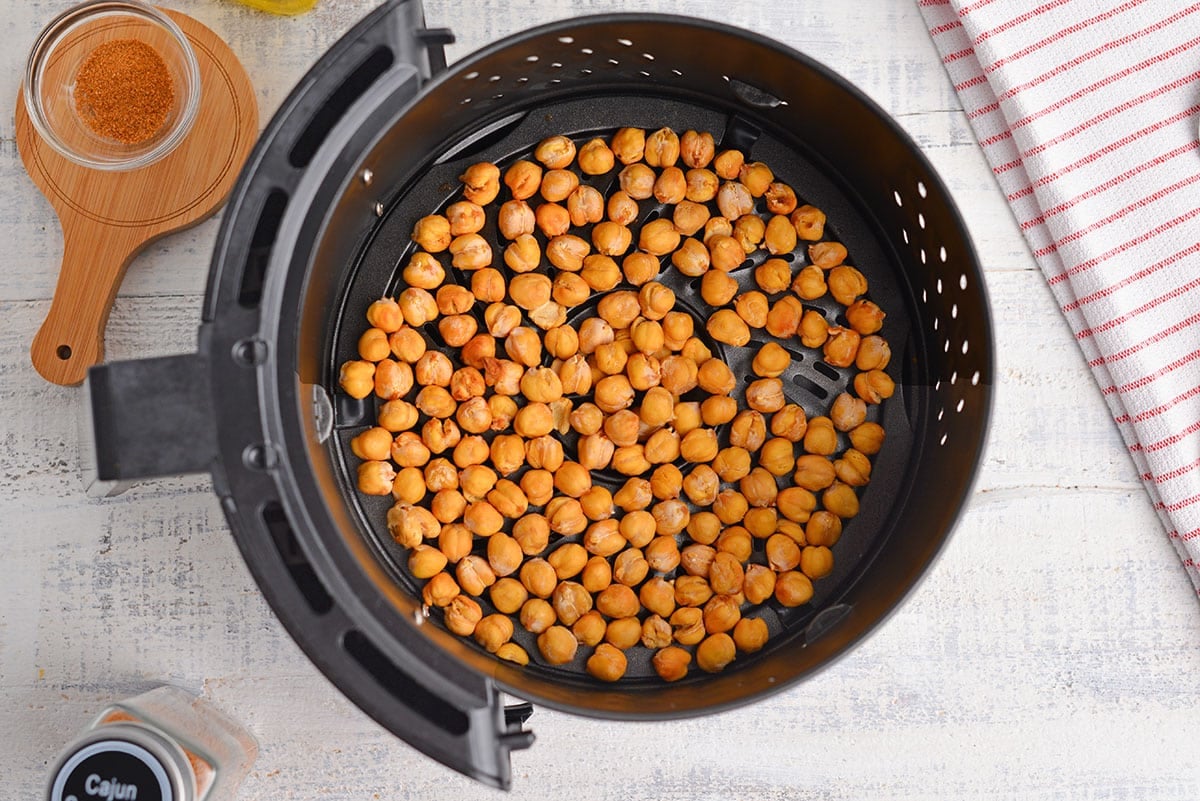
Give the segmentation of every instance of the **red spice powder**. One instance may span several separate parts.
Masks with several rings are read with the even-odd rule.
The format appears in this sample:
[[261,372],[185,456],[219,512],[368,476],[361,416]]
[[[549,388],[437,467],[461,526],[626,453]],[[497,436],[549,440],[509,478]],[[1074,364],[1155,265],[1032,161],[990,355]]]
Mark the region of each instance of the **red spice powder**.
[[87,56],[76,77],[74,96],[76,112],[93,131],[102,136],[126,144],[137,144],[152,138],[162,127],[174,102],[174,89],[172,77],[163,59],[153,47],[136,39],[118,39],[101,44]]

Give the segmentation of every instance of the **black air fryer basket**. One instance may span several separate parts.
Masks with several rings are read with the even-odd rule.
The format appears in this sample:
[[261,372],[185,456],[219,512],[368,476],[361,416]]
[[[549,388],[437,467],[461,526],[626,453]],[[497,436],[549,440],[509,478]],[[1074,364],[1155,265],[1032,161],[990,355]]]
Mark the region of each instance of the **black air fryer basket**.
[[[584,716],[641,720],[697,715],[739,705],[791,686],[847,651],[892,611],[928,568],[964,507],[981,456],[990,408],[993,363],[989,310],[979,265],[946,188],[904,133],[866,97],[824,67],[769,39],[710,21],[642,14],[604,15],[557,22],[498,41],[447,69],[442,49],[449,32],[425,28],[419,0],[391,0],[363,20],[316,64],[268,125],[230,200],[217,241],[196,354],[95,367],[89,377],[99,479],[113,482],[174,473],[208,471],[245,559],[272,607],[301,647],[336,686],[382,725],[444,764],[492,785],[509,786],[509,751],[530,745],[527,704],[504,707],[502,693]],[[357,494],[347,440],[373,421],[374,405],[337,391],[338,364],[353,357],[368,303],[399,291],[414,221],[456,199],[459,173],[474,161],[512,162],[549,134],[566,134],[581,142],[626,127],[710,130],[719,142],[766,163],[806,201],[821,208],[885,311],[897,393],[871,414],[889,432],[861,508],[834,549],[836,572],[818,583],[812,603],[790,610],[767,603],[763,613],[773,633],[766,647],[713,676],[695,670],[683,681],[666,685],[634,658],[623,681],[603,686],[574,666],[551,667],[524,641],[533,661],[525,668],[501,661],[430,620],[383,519],[388,504]],[[789,398],[817,414],[853,377],[798,350],[784,379]],[[668,271],[663,278],[703,332],[704,308],[696,281]],[[745,386],[750,353],[713,345]],[[643,222],[664,211],[652,202],[641,204]],[[589,182],[606,192],[615,173]],[[594,305],[572,311],[572,321],[594,313]],[[752,269],[733,273],[749,287]],[[836,309],[812,303],[833,322]],[[615,489],[618,476],[594,476]]]

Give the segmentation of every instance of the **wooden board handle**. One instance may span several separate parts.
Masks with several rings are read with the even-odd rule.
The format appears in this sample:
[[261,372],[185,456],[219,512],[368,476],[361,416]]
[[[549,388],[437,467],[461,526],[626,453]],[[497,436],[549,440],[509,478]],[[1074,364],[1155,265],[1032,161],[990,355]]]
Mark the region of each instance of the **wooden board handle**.
[[83,224],[64,232],[64,255],[51,307],[31,346],[31,357],[34,367],[47,380],[60,385],[76,385],[82,383],[89,367],[102,361],[104,331],[116,292],[126,268],[141,244],[123,230],[92,224]]

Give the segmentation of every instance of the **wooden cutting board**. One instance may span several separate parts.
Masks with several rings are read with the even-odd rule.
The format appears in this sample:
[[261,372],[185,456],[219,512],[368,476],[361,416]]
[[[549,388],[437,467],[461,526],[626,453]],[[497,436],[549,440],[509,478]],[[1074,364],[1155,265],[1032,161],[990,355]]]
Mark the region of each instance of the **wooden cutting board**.
[[201,99],[192,130],[171,154],[146,167],[122,172],[95,170],[77,165],[56,152],[39,137],[30,122],[22,99],[18,97],[16,112],[16,142],[27,172],[55,209],[65,237],[63,259],[51,307],[31,346],[31,360],[42,377],[63,386],[82,383],[88,368],[102,360],[104,332],[109,313],[126,268],[138,252],[158,238],[200,222],[215,213],[227,197],[256,138],[258,129],[257,101],[248,76],[229,46],[207,27],[185,14],[162,8],[181,27],[195,51],[201,78]]

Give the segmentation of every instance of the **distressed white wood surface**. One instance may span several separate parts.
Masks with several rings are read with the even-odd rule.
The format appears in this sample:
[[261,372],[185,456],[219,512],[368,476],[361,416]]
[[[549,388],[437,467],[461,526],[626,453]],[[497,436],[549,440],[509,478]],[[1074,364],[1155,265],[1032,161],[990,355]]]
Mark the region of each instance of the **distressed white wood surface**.
[[[741,24],[796,46],[844,73],[901,121],[953,188],[987,269],[996,325],[999,385],[991,441],[975,496],[949,547],[916,594],[876,635],[837,665],[800,687],[750,708],[693,721],[635,725],[583,720],[538,710],[531,723],[540,741],[514,758],[516,799],[663,799],[1194,799],[1200,796],[1200,721],[1193,710],[1200,659],[1200,607],[1161,531],[1079,354],[984,164],[911,0],[788,0],[601,1],[539,0],[426,0],[429,20],[457,30],[452,59],[522,27],[575,13],[630,9],[674,11]],[[205,478],[172,479],[146,484],[113,501],[90,502],[79,485],[75,439],[77,391],[46,385],[32,370],[25,352],[51,295],[62,245],[50,209],[25,176],[14,146],[11,107],[0,118],[0,232],[6,249],[0,274],[0,711],[0,772],[3,798],[35,798],[56,750],[103,704],[165,680],[196,690],[246,723],[261,740],[262,754],[242,793],[243,799],[452,799],[501,797],[440,767],[390,736],[341,697],[309,664],[275,621],[240,560]],[[215,223],[161,241],[132,267],[107,330],[113,360],[191,350]],[[273,111],[305,68],[372,3],[358,0],[323,0],[316,12],[297,19],[276,19],[217,0],[167,3],[199,17],[227,39],[249,68],[265,115]],[[24,55],[39,28],[66,2],[0,0],[0,98],[15,98]]]

